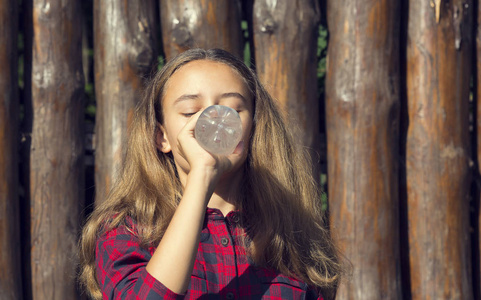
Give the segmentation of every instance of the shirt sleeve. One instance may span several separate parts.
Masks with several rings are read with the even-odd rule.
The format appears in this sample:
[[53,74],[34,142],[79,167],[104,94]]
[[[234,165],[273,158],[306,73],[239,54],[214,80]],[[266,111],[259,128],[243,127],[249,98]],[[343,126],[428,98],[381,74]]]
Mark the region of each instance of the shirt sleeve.
[[146,266],[152,256],[147,249],[140,247],[138,238],[133,235],[125,226],[120,226],[105,233],[97,240],[96,251],[96,256],[97,276],[104,299],[146,300],[167,299],[184,299],[185,295],[181,295],[174,293],[153,277],[146,270]]

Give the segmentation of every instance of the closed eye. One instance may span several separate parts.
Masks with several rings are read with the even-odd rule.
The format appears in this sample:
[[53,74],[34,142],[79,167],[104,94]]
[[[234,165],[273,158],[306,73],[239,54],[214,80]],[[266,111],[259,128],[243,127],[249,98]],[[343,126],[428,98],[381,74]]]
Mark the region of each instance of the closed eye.
[[181,114],[185,117],[190,117],[195,114],[195,112],[193,113],[183,113]]

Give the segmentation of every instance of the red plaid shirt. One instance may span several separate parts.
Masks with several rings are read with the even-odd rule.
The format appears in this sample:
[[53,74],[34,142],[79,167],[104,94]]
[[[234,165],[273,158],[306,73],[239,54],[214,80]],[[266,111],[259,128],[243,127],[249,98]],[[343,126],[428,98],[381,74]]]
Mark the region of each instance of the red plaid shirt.
[[155,250],[154,246],[148,249],[140,248],[138,238],[128,230],[126,226],[121,226],[105,233],[97,241],[96,261],[97,265],[97,275],[104,299],[264,299],[324,299],[313,289],[308,287],[305,283],[270,270],[255,267],[249,259],[241,245],[241,238],[243,231],[237,224],[239,220],[239,212],[230,212],[225,219],[220,210],[208,208],[204,226],[201,233],[200,242],[189,287],[185,295],[176,294],[154,278],[146,270],[146,266]]

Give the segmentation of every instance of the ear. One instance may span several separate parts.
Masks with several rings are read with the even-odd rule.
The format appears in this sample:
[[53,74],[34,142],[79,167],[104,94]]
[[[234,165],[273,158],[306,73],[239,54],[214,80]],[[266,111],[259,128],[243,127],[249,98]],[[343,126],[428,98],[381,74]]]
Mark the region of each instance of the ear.
[[156,148],[164,153],[168,153],[172,151],[171,146],[169,141],[164,127],[159,123],[157,123],[156,138]]

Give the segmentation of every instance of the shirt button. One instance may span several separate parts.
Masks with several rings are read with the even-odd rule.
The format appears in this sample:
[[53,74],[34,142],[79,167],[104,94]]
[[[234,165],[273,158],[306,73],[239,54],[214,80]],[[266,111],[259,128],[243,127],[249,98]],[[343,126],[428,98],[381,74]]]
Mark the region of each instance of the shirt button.
[[239,218],[238,214],[234,214],[232,217],[232,221],[235,223],[238,223],[240,219]]
[[226,299],[234,299],[234,294],[232,292],[228,292],[226,295]]
[[[227,246],[229,243],[229,239],[225,237],[224,236],[221,240],[221,244],[224,246]],[[231,297],[230,299],[232,299]]]

